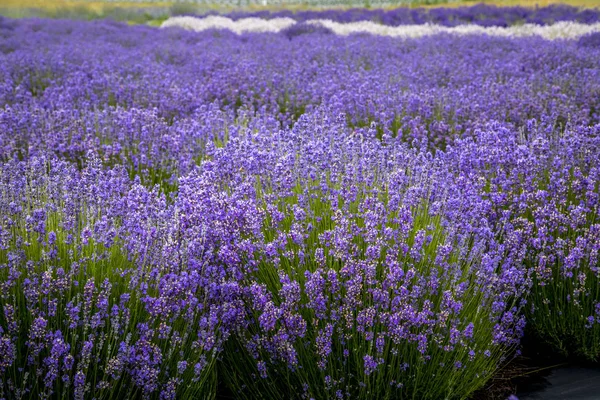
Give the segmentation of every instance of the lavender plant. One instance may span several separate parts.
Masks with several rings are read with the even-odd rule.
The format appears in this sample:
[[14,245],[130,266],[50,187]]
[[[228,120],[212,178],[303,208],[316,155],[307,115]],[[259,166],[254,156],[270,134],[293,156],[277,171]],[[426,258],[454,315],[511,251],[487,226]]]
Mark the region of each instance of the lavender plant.
[[215,394],[216,379],[214,365],[224,326],[220,322],[219,314],[236,306],[224,302],[212,303],[216,286],[209,291],[202,263],[190,261],[178,226],[172,225],[174,210],[166,206],[164,197],[131,182],[123,169],[105,170],[94,164],[88,166],[80,173],[69,163],[33,158],[29,164],[14,162],[4,164],[1,170],[2,248],[0,252],[0,279],[2,291],[0,305],[1,368],[0,390],[4,398],[111,398],[116,397],[173,399],[177,397],[212,398]]
[[525,266],[532,274],[533,284],[526,308],[529,326],[534,332],[564,354],[576,353],[592,360],[598,360],[600,339],[599,310],[600,290],[598,253],[600,244],[598,235],[599,181],[597,161],[600,157],[599,126],[587,128],[567,128],[564,133],[547,135],[544,131],[552,128],[538,125],[531,120],[522,135],[517,135],[496,125],[478,135],[476,140],[467,140],[460,143],[460,150],[449,151],[449,157],[454,159],[456,168],[485,179],[485,195],[493,204],[489,217],[499,233],[511,231],[519,234],[521,242],[526,243],[527,250],[522,257]]

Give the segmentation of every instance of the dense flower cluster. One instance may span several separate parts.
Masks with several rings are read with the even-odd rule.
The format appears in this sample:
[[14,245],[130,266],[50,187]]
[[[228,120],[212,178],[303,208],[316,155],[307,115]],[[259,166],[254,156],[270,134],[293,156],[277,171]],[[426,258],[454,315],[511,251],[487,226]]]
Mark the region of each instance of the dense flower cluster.
[[10,398],[28,397],[37,394],[43,398],[105,398],[116,392],[127,398],[158,393],[161,399],[173,399],[176,395],[212,398],[214,384],[214,359],[232,326],[222,321],[243,321],[243,305],[239,297],[240,285],[212,277],[200,255],[190,250],[202,239],[176,223],[177,207],[167,205],[164,197],[130,180],[124,168],[105,169],[92,157],[81,172],[69,162],[34,157],[27,162],[11,161],[3,165],[0,174],[1,243],[0,258],[2,316],[0,329],[1,347],[1,394]]
[[557,349],[600,358],[600,165],[600,47],[595,33],[576,40],[440,35],[406,40],[362,35],[342,37],[310,24],[296,24],[278,33],[253,34],[211,30],[200,33],[111,23],[0,19],[0,398],[213,398],[219,381],[239,398],[355,399],[465,398],[478,389],[515,353],[526,326]]
[[[262,19],[289,18],[299,22],[317,19],[325,19],[343,23],[369,21],[391,26],[425,24],[434,24],[446,26],[454,26],[464,24],[472,24],[484,26],[508,26],[526,23],[542,25],[563,21],[571,21],[585,23],[600,22],[600,11],[596,9],[583,9],[562,4],[556,4],[543,7],[501,7],[483,4],[467,7],[446,8],[442,7],[430,8],[410,8],[404,7],[388,9],[380,8],[368,9],[360,8],[348,9],[304,10],[294,12],[289,10],[267,11],[237,11],[224,14],[230,18],[236,20],[244,18],[258,18]],[[215,11],[204,15],[216,15]]]

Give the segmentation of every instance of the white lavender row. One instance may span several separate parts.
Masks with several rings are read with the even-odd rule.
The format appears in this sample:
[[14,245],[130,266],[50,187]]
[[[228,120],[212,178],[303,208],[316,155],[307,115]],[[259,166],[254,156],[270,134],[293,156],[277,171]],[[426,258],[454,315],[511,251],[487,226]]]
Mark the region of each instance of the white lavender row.
[[[483,34],[492,36],[509,37],[539,36],[546,39],[572,39],[596,32],[600,32],[600,23],[587,24],[569,21],[562,21],[549,25],[526,24],[506,27],[493,26],[489,27],[470,24],[449,27],[441,25],[429,24],[393,26],[384,25],[369,21],[365,21],[341,23],[330,20],[323,20],[316,19],[304,21],[304,24],[319,26],[326,28],[339,35],[348,35],[360,33],[368,33],[373,35],[406,38],[412,38],[442,34],[465,35],[478,35]],[[234,20],[221,16],[209,16],[201,18],[189,16],[175,16],[163,21],[162,28],[177,27],[198,31],[214,29],[226,29],[239,34],[254,32],[280,32],[294,27],[297,22],[291,18],[286,17],[282,18],[263,19],[251,17]]]

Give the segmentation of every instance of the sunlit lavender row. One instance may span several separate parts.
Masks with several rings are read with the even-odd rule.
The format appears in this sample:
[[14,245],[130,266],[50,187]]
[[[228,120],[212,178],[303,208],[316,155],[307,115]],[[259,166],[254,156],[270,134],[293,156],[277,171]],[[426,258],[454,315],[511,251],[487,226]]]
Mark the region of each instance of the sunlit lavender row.
[[550,41],[538,36],[514,37],[437,35],[403,39],[372,35],[341,36],[308,24],[272,33],[235,33],[224,29],[194,32],[174,27],[160,29],[101,21],[1,20],[0,25],[0,399],[212,399],[219,396],[245,399],[468,399],[485,388],[494,374],[519,354],[525,331],[551,351],[597,362],[600,358],[600,67],[600,34]]

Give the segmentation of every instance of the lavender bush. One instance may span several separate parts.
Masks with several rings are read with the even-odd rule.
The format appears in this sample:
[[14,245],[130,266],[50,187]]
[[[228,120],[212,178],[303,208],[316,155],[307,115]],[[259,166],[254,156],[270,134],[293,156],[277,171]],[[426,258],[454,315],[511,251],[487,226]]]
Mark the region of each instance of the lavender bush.
[[[454,187],[447,171],[437,166],[426,167],[426,153],[408,150],[399,142],[380,143],[372,131],[370,137],[339,134],[345,130],[346,119],[331,120],[319,110],[313,118],[301,117],[290,134],[242,138],[227,144],[228,154],[216,156],[204,165],[207,172],[186,181],[184,194],[192,193],[198,204],[202,202],[205,185],[224,185],[213,175],[243,155],[259,162],[237,164],[226,176],[225,187],[241,187],[230,196],[239,199],[238,191],[245,192],[244,214],[248,215],[245,226],[254,226],[253,247],[228,248],[228,258],[251,260],[248,307],[251,311],[248,326],[241,330],[224,355],[227,362],[222,373],[241,398],[417,398],[463,397],[482,386],[518,342],[524,321],[518,312],[524,279],[509,260],[512,256],[485,234],[486,226],[478,226],[480,216],[475,209],[467,216],[470,203],[477,194],[457,183]],[[267,145],[271,154],[258,156]],[[451,197],[452,209],[445,207]],[[210,213],[208,206],[200,214]]]
[[119,23],[2,19],[0,31],[0,398],[214,398],[219,381],[239,398],[467,398],[516,354],[525,328],[561,352],[600,359],[599,205],[600,177],[600,50],[593,34],[576,40],[441,35],[408,40],[357,34],[342,38],[326,30],[297,25],[282,33],[239,34],[220,29],[202,32],[127,26]]
[[[173,399],[177,397],[213,398],[215,393],[215,357],[226,334],[226,326],[220,316],[236,317],[237,310],[235,288],[219,281],[212,281],[201,260],[193,256],[193,240],[182,240],[181,227],[173,224],[175,210],[165,204],[165,198],[130,181],[123,168],[103,170],[96,160],[79,172],[70,163],[33,158],[27,163],[14,161],[4,164],[0,173],[0,206],[2,210],[0,264],[2,310],[0,334],[1,348],[0,390],[4,398],[109,398],[116,397]],[[217,294],[227,292],[233,301],[227,303],[221,295],[215,304]]]
[[530,120],[520,138],[504,129],[496,128],[494,133],[483,133],[477,141],[467,140],[459,142],[460,150],[449,150],[448,155],[457,170],[470,175],[477,170],[477,179],[486,181],[484,198],[488,198],[494,206],[488,216],[500,232],[509,229],[518,234],[525,248],[522,258],[525,268],[530,272],[533,285],[525,311],[531,328],[565,354],[578,353],[591,360],[598,360],[600,355],[599,326],[600,309],[598,255],[600,249],[598,215],[600,187],[598,164],[600,157],[600,125],[588,128],[573,128],[568,126],[559,134],[548,134],[549,128],[542,129]]

